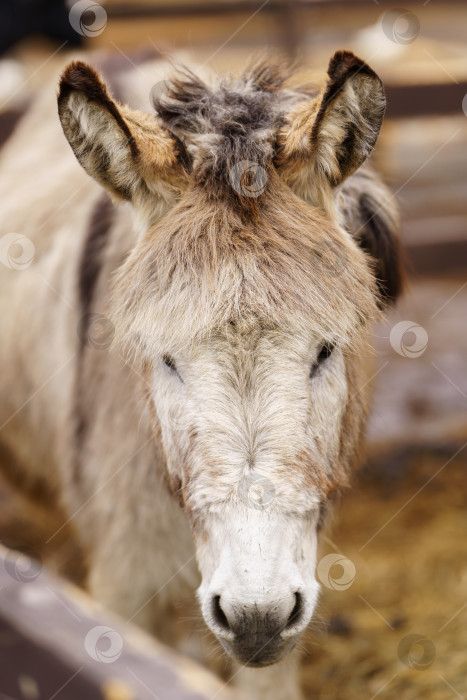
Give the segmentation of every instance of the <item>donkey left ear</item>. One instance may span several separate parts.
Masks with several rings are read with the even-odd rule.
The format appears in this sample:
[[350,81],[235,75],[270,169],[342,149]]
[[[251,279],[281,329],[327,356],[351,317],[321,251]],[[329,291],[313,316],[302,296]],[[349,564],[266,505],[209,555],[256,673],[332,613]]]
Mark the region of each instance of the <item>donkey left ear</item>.
[[58,98],[58,112],[64,133],[76,157],[86,172],[118,198],[131,201],[138,206],[158,197],[170,196],[183,182],[186,175],[179,142],[150,115],[119,104],[111,97],[102,78],[93,68],[82,62],[78,61],[70,64],[61,76]]
[[359,168],[372,151],[380,130],[384,114],[386,101],[381,81],[374,71],[364,62],[349,51],[339,51],[331,59],[328,69],[328,82],[319,99],[300,104],[288,117],[287,122],[279,134],[276,164],[284,178],[298,189],[309,193],[314,189],[316,204],[321,204],[326,195],[319,191],[323,187],[327,189],[336,187]]

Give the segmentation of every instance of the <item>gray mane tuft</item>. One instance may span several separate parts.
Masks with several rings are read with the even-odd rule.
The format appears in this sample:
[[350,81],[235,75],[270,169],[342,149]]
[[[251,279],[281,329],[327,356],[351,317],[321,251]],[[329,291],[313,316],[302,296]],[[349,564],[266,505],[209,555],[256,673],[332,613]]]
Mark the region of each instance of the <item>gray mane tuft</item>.
[[240,77],[220,77],[214,87],[210,88],[188,69],[182,68],[176,77],[168,83],[166,91],[154,100],[154,107],[163,122],[184,144],[194,164],[194,175],[198,183],[208,185],[211,192],[218,191],[221,185],[229,181],[233,169],[240,163],[249,162],[266,170],[273,156],[276,134],[291,106],[300,100],[306,99],[310,95],[286,88],[285,84],[292,71],[287,64],[263,59],[251,65]]

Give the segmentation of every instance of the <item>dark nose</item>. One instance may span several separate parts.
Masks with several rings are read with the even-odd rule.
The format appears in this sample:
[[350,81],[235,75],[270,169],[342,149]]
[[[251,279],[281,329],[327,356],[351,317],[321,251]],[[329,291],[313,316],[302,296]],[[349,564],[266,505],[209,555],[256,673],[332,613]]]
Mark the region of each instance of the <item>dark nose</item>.
[[261,605],[257,604],[245,606],[225,601],[218,594],[212,598],[212,612],[218,634],[227,650],[232,651],[238,660],[247,665],[254,666],[262,666],[274,662],[284,651],[292,646],[298,633],[301,629],[304,607],[302,593],[296,592],[288,599]]

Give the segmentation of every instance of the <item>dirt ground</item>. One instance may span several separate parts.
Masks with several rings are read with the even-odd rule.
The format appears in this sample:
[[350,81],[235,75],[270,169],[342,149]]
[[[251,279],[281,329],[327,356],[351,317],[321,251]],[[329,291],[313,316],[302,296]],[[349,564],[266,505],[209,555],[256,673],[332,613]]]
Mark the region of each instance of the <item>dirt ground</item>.
[[[320,611],[323,628],[310,635],[303,679],[308,697],[323,700],[354,700],[380,698],[450,700],[467,695],[467,561],[465,543],[467,532],[467,492],[465,485],[467,450],[459,450],[460,445],[450,444],[436,450],[410,449],[395,454],[379,463],[369,464],[339,509],[338,520],[322,553],[337,552],[354,562],[356,579],[347,590],[334,590],[325,586]],[[337,580],[344,571],[337,563],[330,573]]]

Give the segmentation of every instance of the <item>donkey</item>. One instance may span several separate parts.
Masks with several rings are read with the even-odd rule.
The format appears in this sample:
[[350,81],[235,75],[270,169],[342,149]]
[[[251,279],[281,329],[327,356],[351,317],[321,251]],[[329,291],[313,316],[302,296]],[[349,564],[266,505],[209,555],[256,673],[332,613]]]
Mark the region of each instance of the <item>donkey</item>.
[[[350,52],[338,51],[329,63],[327,84],[320,90],[300,82],[284,62],[263,58],[249,65],[240,76],[203,77],[181,68],[154,95],[153,111],[123,105],[138,94],[136,69],[118,83],[122,104],[112,97],[100,73],[82,61],[73,62],[63,71],[58,92],[58,114],[65,137],[83,170],[79,169],[49,110],[53,97],[47,92],[29,112],[4,147],[0,162],[0,188],[3,209],[0,314],[2,320],[0,433],[2,444],[13,454],[26,488],[43,483],[63,506],[88,559],[88,588],[96,599],[164,639],[170,639],[171,607],[196,589],[204,621],[235,664],[234,685],[250,700],[293,700],[300,697],[296,652],[290,653],[313,616],[320,590],[314,576],[319,535],[331,502],[346,486],[359,459],[370,396],[372,323],[402,290],[397,213],[392,196],[366,162],[377,139],[386,103],[381,81],[371,68]],[[167,77],[167,64],[161,61],[150,75]]]

